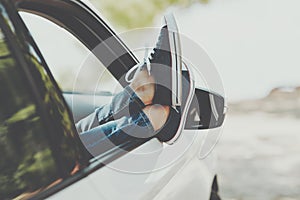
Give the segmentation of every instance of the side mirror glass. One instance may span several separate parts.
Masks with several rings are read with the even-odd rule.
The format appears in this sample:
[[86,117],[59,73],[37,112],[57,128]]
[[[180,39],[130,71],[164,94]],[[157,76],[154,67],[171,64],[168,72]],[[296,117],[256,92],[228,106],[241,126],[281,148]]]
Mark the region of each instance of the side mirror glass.
[[223,124],[225,116],[226,110],[224,97],[215,93],[210,92],[205,90],[196,88],[194,97],[190,106],[185,127],[185,129],[208,129],[220,127]]

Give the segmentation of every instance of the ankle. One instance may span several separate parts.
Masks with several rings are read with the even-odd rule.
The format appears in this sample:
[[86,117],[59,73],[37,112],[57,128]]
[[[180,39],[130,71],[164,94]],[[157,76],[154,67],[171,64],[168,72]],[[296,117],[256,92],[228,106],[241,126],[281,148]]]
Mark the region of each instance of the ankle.
[[170,110],[170,107],[168,106],[164,106],[157,104],[154,105],[146,106],[143,110],[146,115],[149,119],[155,131],[156,131],[163,127],[163,126],[166,122],[168,118]]
[[132,89],[143,102],[146,105],[151,104],[154,96],[155,90],[155,85],[154,87],[155,82],[154,78],[148,74],[147,70],[138,70],[135,74],[133,79],[129,86],[132,88]]

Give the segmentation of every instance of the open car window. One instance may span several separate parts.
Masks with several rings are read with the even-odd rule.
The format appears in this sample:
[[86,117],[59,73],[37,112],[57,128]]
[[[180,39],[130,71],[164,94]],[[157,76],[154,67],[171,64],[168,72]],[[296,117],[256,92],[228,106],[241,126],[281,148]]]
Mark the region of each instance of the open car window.
[[30,32],[38,46],[46,62],[56,81],[64,93],[74,93],[76,94],[81,93],[86,94],[111,95],[120,90],[122,87],[119,83],[98,58],[78,39],[64,28],[56,24],[45,18],[34,14],[21,11],[20,14]]

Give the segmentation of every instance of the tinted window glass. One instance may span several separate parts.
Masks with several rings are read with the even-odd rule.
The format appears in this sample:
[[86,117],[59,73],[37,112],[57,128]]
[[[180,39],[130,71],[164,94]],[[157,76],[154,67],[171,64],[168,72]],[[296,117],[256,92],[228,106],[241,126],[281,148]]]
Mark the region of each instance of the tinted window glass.
[[[34,49],[34,48],[22,33],[14,33],[17,29],[13,29],[13,24],[9,21],[8,14],[0,15],[0,99],[0,150],[1,154],[0,165],[0,199],[10,199],[14,198],[27,199],[44,190],[62,181],[76,172],[80,159],[79,140],[75,140],[77,134],[73,129],[73,125],[59,92],[53,84]],[[16,55],[21,52],[24,59],[16,59]],[[12,46],[12,41],[15,42]]]

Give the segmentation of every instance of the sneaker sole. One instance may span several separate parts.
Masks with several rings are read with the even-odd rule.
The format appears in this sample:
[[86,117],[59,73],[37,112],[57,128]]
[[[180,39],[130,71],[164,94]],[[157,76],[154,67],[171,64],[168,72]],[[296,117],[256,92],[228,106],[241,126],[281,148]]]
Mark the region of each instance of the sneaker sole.
[[191,73],[189,72],[191,72],[188,67],[188,66],[185,67],[187,68],[189,75],[190,78],[189,83],[189,91],[188,95],[186,99],[186,102],[183,109],[181,113],[181,117],[180,122],[178,129],[176,133],[172,139],[166,142],[167,144],[171,145],[175,143],[180,137],[184,129],[187,117],[187,116],[189,109],[190,106],[195,92],[195,86],[194,79]]
[[171,56],[172,70],[171,69],[172,77],[172,105],[175,106],[181,106],[182,104],[182,86],[182,78],[181,80],[182,74],[182,65],[181,52],[181,48],[179,34],[178,29],[174,15],[170,13],[170,14],[165,15],[165,20],[167,27],[169,39],[170,48],[171,52]]
[[[173,14],[169,14],[165,16],[165,20],[168,30],[170,43],[172,67],[175,62],[175,69],[172,69],[172,90],[174,95],[172,99],[173,106],[182,106],[182,86],[182,72],[182,67],[181,46],[179,36],[178,28]],[[172,139],[166,142],[168,144],[174,144],[178,139],[180,137],[185,125],[188,112],[195,90],[194,78],[192,77],[191,70],[190,71],[187,65],[186,67],[188,71],[190,80],[189,81],[189,91],[185,103],[183,110],[181,110],[181,117],[179,126],[176,133]],[[173,77],[176,77],[175,80]]]

